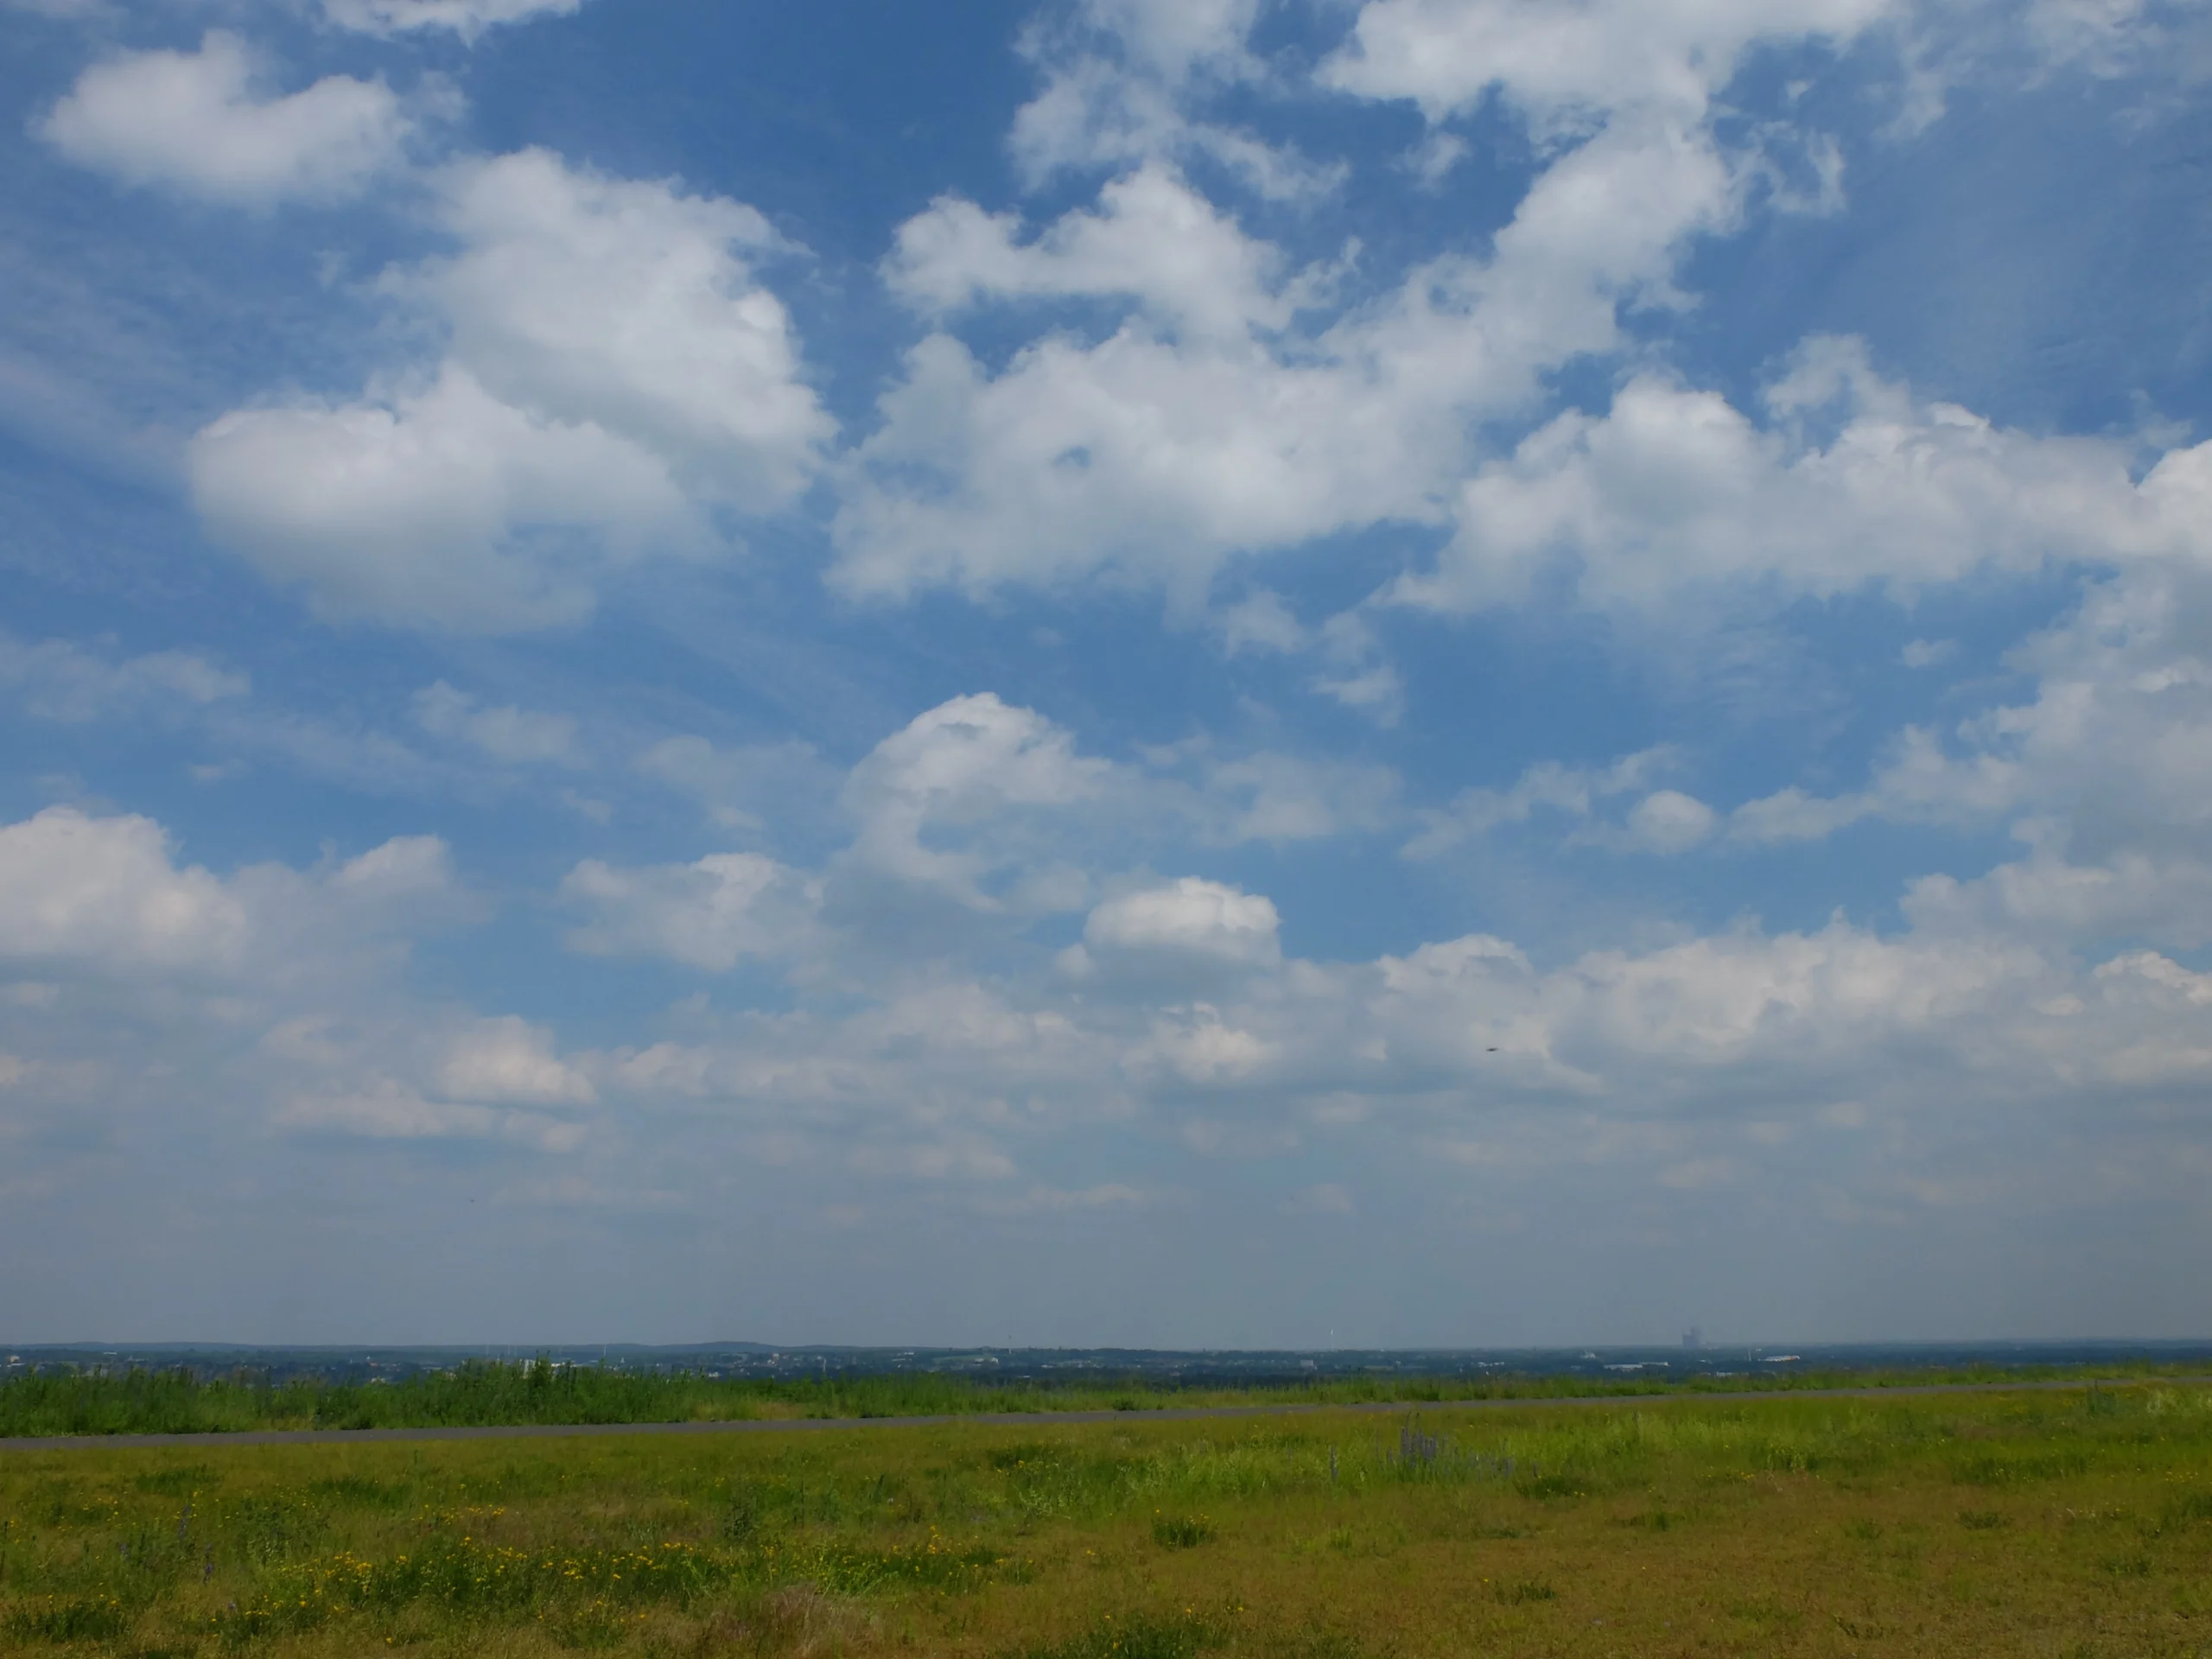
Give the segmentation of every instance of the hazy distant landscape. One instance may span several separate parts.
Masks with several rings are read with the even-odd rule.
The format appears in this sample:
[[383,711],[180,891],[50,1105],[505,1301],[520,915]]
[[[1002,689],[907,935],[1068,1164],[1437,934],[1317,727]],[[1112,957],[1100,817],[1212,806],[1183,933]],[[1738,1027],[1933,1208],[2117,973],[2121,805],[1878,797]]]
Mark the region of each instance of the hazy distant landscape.
[[[1014,1659],[1384,1659],[1421,1654],[2097,1655],[2183,1659],[2212,1634],[2212,1389],[2150,1378],[2098,1387],[1840,1401],[1767,1393],[1672,1392],[1564,1409],[1535,1398],[1474,1412],[1437,1399],[1362,1415],[1148,1420],[1141,1396],[1107,1422],[840,1427],[809,1433],[238,1446],[217,1436],[181,1446],[0,1451],[0,1641],[25,1654],[338,1656],[395,1649],[431,1654],[887,1655],[916,1651]],[[554,1389],[552,1368],[493,1363],[504,1384]],[[938,1391],[996,1386],[941,1375]]]
[[24,1344],[0,1349],[0,1377],[38,1371],[187,1370],[207,1377],[245,1371],[278,1381],[358,1382],[448,1370],[471,1360],[518,1363],[537,1359],[637,1374],[690,1373],[710,1378],[787,1379],[881,1376],[913,1373],[1055,1383],[1092,1378],[1140,1381],[1156,1387],[1269,1385],[1317,1376],[1478,1377],[1499,1375],[1601,1379],[1646,1373],[1657,1379],[1913,1370],[2212,1363],[2212,1340],[2196,1342],[2012,1342],[1569,1347],[1538,1349],[1414,1349],[1294,1351],[779,1346],[747,1341],[721,1344],[359,1347],[257,1346],[240,1344]]
[[2212,0],[0,0],[0,1659],[2212,1659]]
[[[919,1651],[1010,1659],[1399,1659],[1404,1655],[1834,1654],[2196,1656],[2212,1629],[2212,1344],[2011,1344],[1267,1353],[725,1345],[549,1349],[522,1358],[462,1349],[36,1348],[10,1351],[0,1387],[0,1638],[21,1651],[317,1659],[393,1647],[428,1653],[873,1656]],[[315,1443],[240,1443],[305,1430]]]
[[1992,1344],[1723,1348],[1196,1353],[1157,1351],[798,1349],[734,1344],[545,1349],[525,1357],[455,1348],[350,1350],[175,1346],[37,1347],[7,1351],[0,1375],[0,1438],[429,1427],[734,1421],[791,1416],[817,1419],[1402,1402],[1758,1392],[2212,1375],[2212,1344]]

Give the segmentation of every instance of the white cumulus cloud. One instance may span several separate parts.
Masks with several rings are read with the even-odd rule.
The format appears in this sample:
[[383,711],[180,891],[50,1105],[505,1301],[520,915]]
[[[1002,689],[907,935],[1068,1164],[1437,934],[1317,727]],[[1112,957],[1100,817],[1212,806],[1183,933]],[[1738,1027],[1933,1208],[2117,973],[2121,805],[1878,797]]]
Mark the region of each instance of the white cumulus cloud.
[[202,867],[176,867],[163,829],[145,817],[92,817],[71,807],[54,807],[0,830],[0,955],[18,961],[48,959],[100,963],[127,970],[136,965],[158,969],[235,963],[246,945],[251,923],[246,906],[226,884]]
[[1718,813],[1704,803],[1679,791],[1667,790],[1654,792],[1636,804],[1627,815],[1626,829],[1632,845],[1658,853],[1678,853],[1700,844],[1713,834],[1719,822]]
[[1077,753],[1072,734],[1037,713],[984,693],[958,696],[925,713],[878,745],[855,769],[843,788],[844,803],[861,825],[849,856],[868,870],[944,892],[966,905],[989,909],[997,902],[978,885],[980,879],[1005,862],[1003,842],[1020,834],[1029,814],[1066,809],[1104,794],[1113,772],[1104,761]]
[[656,543],[694,542],[701,531],[690,504],[658,456],[596,424],[568,424],[499,401],[465,368],[449,365],[434,384],[374,402],[246,409],[222,416],[195,436],[189,452],[194,499],[207,528],[276,582],[303,585],[319,613],[467,632],[500,632],[575,621],[589,612],[600,569]]
[[895,290],[921,308],[936,313],[954,312],[978,301],[1119,295],[1143,301],[1151,311],[1180,333],[1238,338],[1252,327],[1280,327],[1289,320],[1292,298],[1281,291],[1280,256],[1268,245],[1255,242],[1166,167],[1151,163],[1103,187],[1096,213],[1072,212],[1027,241],[1012,214],[988,215],[969,201],[949,196],[901,226],[885,274]]
[[1556,130],[1626,108],[1656,107],[1700,117],[1754,43],[1821,38],[1842,42],[1906,9],[1896,0],[1370,0],[1360,9],[1349,43],[1321,72],[1325,82],[1370,98],[1412,100],[1434,118],[1467,109],[1495,88],[1544,128]]
[[[1438,523],[1470,461],[1476,422],[1525,408],[1550,366],[1618,346],[1623,303],[1679,304],[1669,278],[1688,238],[1736,222],[1757,159],[1725,153],[1700,118],[1631,111],[1548,162],[1483,256],[1447,253],[1408,271],[1379,295],[1348,306],[1336,297],[1350,258],[1295,268],[1156,159],[1105,185],[1096,211],[1076,210],[1025,240],[1012,219],[944,198],[906,226],[887,274],[901,290],[945,321],[908,354],[902,378],[879,402],[884,424],[861,446],[836,524],[839,583],[855,592],[895,596],[937,584],[982,592],[1013,584],[1059,585],[1104,573],[1197,598],[1229,557],[1388,522]],[[996,318],[1040,299],[1076,296],[1125,308],[1126,320],[1103,340],[1046,328],[991,372],[957,333],[963,308]],[[1332,679],[1332,694],[1389,708],[1395,684],[1370,670]]]
[[1096,906],[1086,919],[1084,941],[1093,950],[1193,955],[1232,963],[1267,965],[1280,961],[1279,918],[1272,900],[1225,884],[1186,876],[1167,885],[1122,893]]
[[550,1032],[513,1016],[480,1020],[454,1039],[435,1077],[440,1090],[447,1099],[472,1103],[550,1106],[593,1104],[598,1096],[588,1076],[555,1054]]
[[22,964],[45,961],[126,980],[182,974],[253,986],[350,969],[349,956],[373,961],[395,928],[456,909],[457,887],[445,842],[433,836],[397,836],[357,855],[304,874],[279,864],[249,865],[227,875],[176,861],[168,832],[153,819],[137,815],[96,816],[72,806],[55,806],[0,830],[0,956]]
[[583,0],[321,0],[326,16],[342,27],[378,35],[396,35],[431,29],[445,29],[472,41],[489,28],[526,22],[539,17],[572,15],[580,9]]
[[714,854],[689,864],[622,869],[595,860],[579,864],[562,882],[562,897],[592,918],[568,936],[570,948],[591,954],[660,957],[711,971],[727,971],[746,958],[786,958],[807,942],[814,927],[819,893],[812,884],[775,861],[754,853]]
[[760,215],[737,203],[574,169],[540,149],[451,167],[442,177],[441,219],[460,251],[386,276],[391,292],[439,320],[451,337],[448,357],[434,374],[390,374],[356,401],[296,402],[237,410],[207,426],[189,448],[194,499],[209,530],[276,580],[301,583],[321,613],[434,628],[496,633],[571,622],[588,612],[609,570],[650,550],[699,553],[718,544],[717,513],[770,513],[790,505],[814,472],[832,424],[804,377],[785,308],[754,276],[747,256],[775,240]]
[[[2212,446],[2168,452],[2137,482],[2130,446],[2106,439],[2044,437],[1999,427],[1955,405],[1916,401],[1907,388],[1880,378],[1856,339],[1811,340],[1764,396],[1773,423],[1763,428],[1718,396],[1655,374],[1637,374],[1619,389],[1606,415],[1562,414],[1523,440],[1510,457],[1488,464],[1460,490],[1458,533],[1433,572],[1402,577],[1390,592],[1397,602],[1455,611],[1518,601],[1546,569],[1565,568],[1589,603],[1656,607],[1684,593],[1770,578],[1790,592],[1827,596],[1872,585],[1948,582],[1987,568],[2027,573],[2051,562],[2212,556],[2203,505],[2212,498]],[[1808,417],[1823,411],[1840,421],[1824,442]]]
[[1153,162],[1203,157],[1264,197],[1314,200],[1343,183],[1344,166],[1313,163],[1292,145],[1264,141],[1249,129],[1208,118],[1201,112],[1208,93],[1225,86],[1265,80],[1268,71],[1247,44],[1263,8],[1259,0],[1202,0],[1198,3],[1170,4],[1156,0],[1081,0],[1053,26],[1033,25],[1023,44],[1045,80],[1036,95],[1015,114],[1009,148],[1029,182],[1039,186],[1062,170],[1123,168]]
[[287,200],[332,201],[353,194],[398,160],[413,124],[397,96],[383,83],[333,75],[289,95],[267,91],[268,72],[240,38],[220,30],[208,32],[196,53],[151,50],[93,65],[35,128],[41,137],[73,161],[132,185],[168,187],[207,198],[264,207]]
[[499,398],[559,422],[605,426],[663,458],[700,495],[755,512],[788,504],[810,477],[834,426],[804,378],[787,309],[754,276],[748,257],[779,248],[780,240],[756,210],[723,198],[688,194],[667,182],[619,180],[571,168],[546,150],[533,149],[454,167],[445,175],[442,217],[461,251],[391,278],[395,288],[422,298],[451,327],[454,354]]
[[1974,714],[1947,730],[1908,726],[1887,747],[1862,789],[1826,797],[1794,785],[1739,805],[1728,819],[1731,838],[1756,843],[1818,839],[1865,819],[1982,829],[2008,823],[2026,855],[1968,879],[1932,874],[1914,886],[1907,908],[1924,925],[2014,931],[2086,944],[2126,937],[2192,950],[2212,939],[2212,863],[2203,857],[2203,836],[2212,823],[2212,573],[2195,556],[2134,562],[2088,587],[2077,610],[2012,652],[2012,665],[2036,676],[2032,697]]

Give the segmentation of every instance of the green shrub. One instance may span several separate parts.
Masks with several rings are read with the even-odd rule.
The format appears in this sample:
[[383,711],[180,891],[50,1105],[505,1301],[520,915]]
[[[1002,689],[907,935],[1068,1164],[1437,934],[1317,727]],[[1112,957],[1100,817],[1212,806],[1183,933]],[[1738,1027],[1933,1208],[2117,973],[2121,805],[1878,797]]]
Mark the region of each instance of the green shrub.
[[1163,1548],[1178,1549],[1193,1548],[1207,1542],[1215,1535],[1212,1525],[1203,1516],[1169,1516],[1155,1519],[1151,1529],[1154,1541]]
[[63,1598],[49,1596],[17,1603],[8,1609],[3,1622],[9,1634],[20,1638],[60,1644],[81,1641],[111,1642],[123,1636],[135,1621],[130,1611],[118,1598],[97,1596]]

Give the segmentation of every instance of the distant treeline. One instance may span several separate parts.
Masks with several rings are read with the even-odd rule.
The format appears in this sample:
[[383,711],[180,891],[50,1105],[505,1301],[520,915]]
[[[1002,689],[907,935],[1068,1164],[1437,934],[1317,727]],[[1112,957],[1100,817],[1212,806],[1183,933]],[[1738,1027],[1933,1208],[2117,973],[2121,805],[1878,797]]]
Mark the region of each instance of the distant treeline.
[[700,1372],[637,1372],[588,1365],[472,1360],[449,1370],[418,1372],[394,1381],[360,1382],[138,1370],[119,1372],[30,1371],[0,1382],[0,1437],[739,1421],[774,1417],[867,1418],[1260,1404],[1433,1404],[1459,1401],[1696,1394],[2168,1375],[2185,1368],[2147,1363],[2080,1367],[2039,1366],[1703,1375],[1673,1382],[1649,1377],[1594,1379],[1586,1376],[1401,1377],[1384,1376],[1315,1378],[1230,1389],[1206,1383],[1182,1389],[1157,1378],[1000,1382],[955,1374],[905,1372],[811,1379],[715,1378]]

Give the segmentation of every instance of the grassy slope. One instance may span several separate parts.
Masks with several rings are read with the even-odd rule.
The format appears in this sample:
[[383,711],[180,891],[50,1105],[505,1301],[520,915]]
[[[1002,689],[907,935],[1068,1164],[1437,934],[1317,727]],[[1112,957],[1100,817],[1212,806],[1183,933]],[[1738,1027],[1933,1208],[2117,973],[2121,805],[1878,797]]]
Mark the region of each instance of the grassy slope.
[[1738,1399],[1461,1414],[1437,1407],[1405,1423],[1330,1415],[1254,1423],[955,1426],[784,1437],[73,1451],[0,1457],[0,1647],[30,1653],[351,1655],[390,1647],[422,1654],[961,1653],[1034,1659],[1421,1659],[1427,1655],[2198,1655],[2212,1648],[2212,1389],[2156,1384],[2113,1391],[1865,1402]]
[[[94,1375],[35,1374],[0,1382],[0,1437],[245,1430],[729,1421],[778,1416],[836,1418],[1099,1409],[1146,1410],[1166,1407],[1264,1402],[1326,1404],[1727,1392],[1965,1381],[2024,1380],[2068,1376],[2057,1368],[1875,1373],[1798,1373],[1752,1377],[1596,1381],[1580,1376],[1428,1378],[1352,1377],[1260,1389],[1166,1389],[1136,1381],[1000,1386],[957,1376],[910,1373],[817,1380],[714,1380],[696,1373],[662,1375],[476,1361],[450,1373],[424,1374],[395,1383],[328,1385],[308,1381],[274,1386],[246,1378],[196,1378],[181,1372]],[[2139,1365],[2128,1374],[2150,1376],[2159,1368]]]

